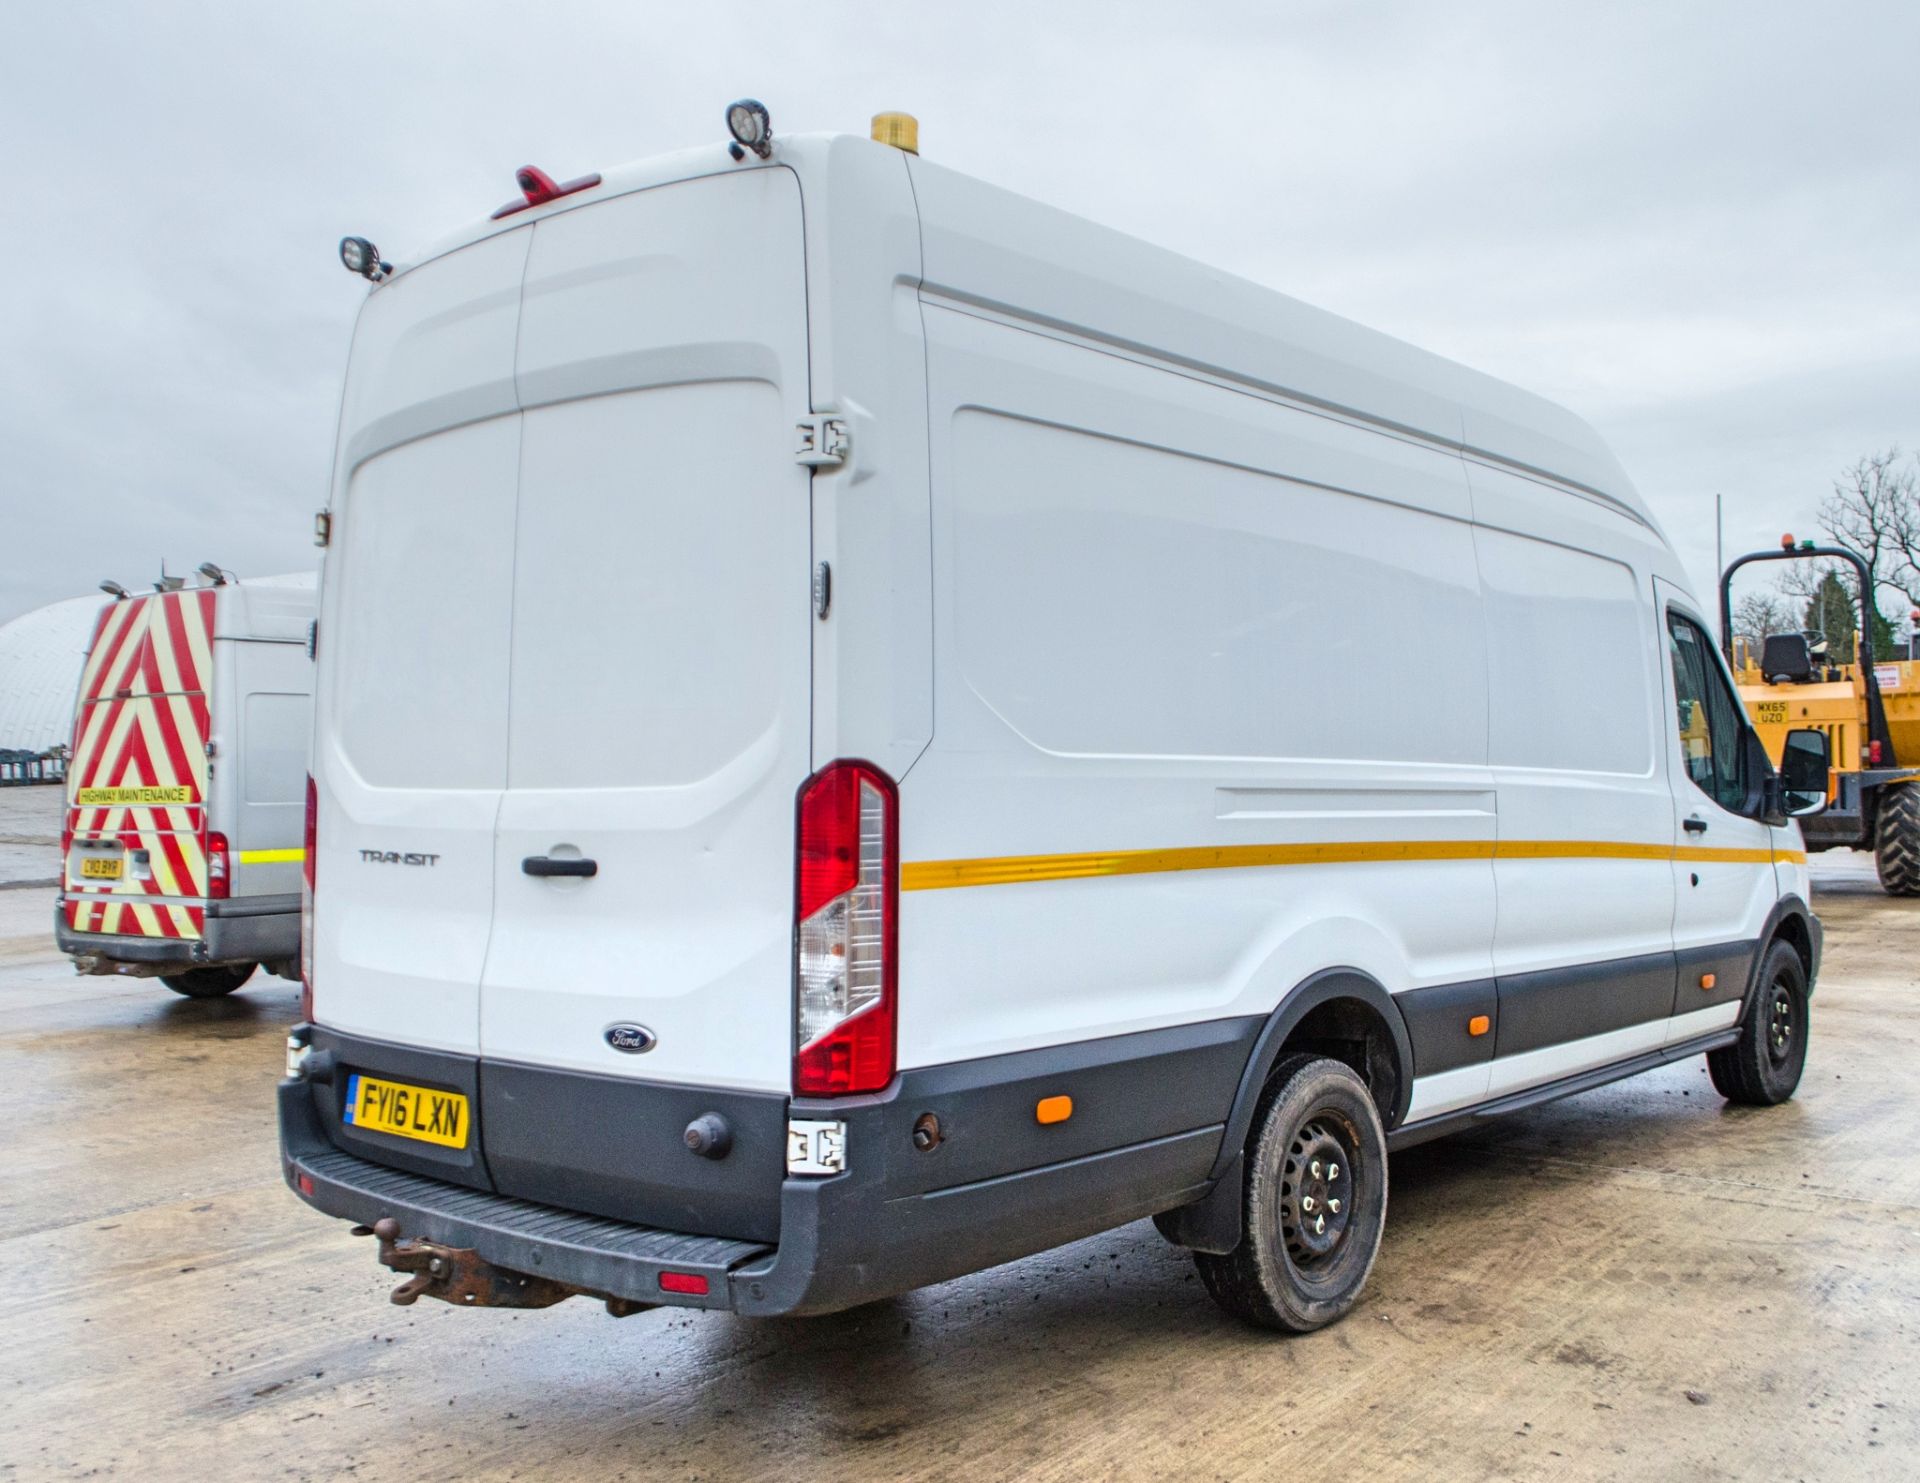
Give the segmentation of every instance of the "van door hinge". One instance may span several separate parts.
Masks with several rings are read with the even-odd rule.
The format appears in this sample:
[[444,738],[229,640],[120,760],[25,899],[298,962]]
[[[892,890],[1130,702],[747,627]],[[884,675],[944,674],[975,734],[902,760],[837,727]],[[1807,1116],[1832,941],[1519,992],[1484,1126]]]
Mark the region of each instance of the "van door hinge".
[[796,463],[812,468],[835,468],[843,466],[850,452],[850,431],[846,421],[830,414],[815,414],[797,424]]
[[330,543],[332,521],[330,511],[324,510],[316,512],[314,519],[314,543],[317,547],[326,548]]

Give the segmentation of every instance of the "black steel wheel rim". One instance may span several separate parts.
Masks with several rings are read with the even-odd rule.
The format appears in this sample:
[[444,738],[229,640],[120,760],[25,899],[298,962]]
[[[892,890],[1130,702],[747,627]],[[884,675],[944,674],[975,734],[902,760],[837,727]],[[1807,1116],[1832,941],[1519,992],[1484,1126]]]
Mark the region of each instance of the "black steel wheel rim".
[[1798,1032],[1798,1019],[1794,992],[1786,979],[1776,980],[1770,995],[1766,1031],[1766,1046],[1769,1059],[1774,1066],[1784,1065],[1791,1057]]
[[1357,1139],[1341,1119],[1317,1113],[1301,1124],[1288,1143],[1280,1194],[1280,1224],[1283,1243],[1295,1267],[1310,1275],[1340,1258],[1353,1214]]

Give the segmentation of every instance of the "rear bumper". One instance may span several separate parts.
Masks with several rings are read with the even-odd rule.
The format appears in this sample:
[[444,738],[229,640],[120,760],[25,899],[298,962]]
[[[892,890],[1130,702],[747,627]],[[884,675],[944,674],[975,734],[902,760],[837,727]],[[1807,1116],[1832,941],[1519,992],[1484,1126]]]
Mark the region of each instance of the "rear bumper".
[[74,931],[66,922],[62,899],[55,903],[55,939],[61,951],[71,955],[90,955],[123,962],[178,966],[184,969],[227,963],[277,963],[298,960],[300,948],[300,918],[298,899],[278,896],[207,902],[201,937],[196,940]]
[[[845,1122],[849,1171],[827,1178],[785,1178],[780,1182],[777,1240],[763,1241],[688,1233],[573,1211],[387,1165],[335,1145],[317,1098],[333,1093],[303,1080],[282,1081],[279,1091],[283,1173],[296,1194],[327,1214],[366,1225],[391,1215],[405,1235],[472,1250],[498,1266],[614,1297],[647,1303],[726,1309],[755,1317],[833,1312],[1006,1262],[1190,1202],[1206,1192],[1235,1078],[1214,1074],[1227,1064],[1244,1065],[1247,1037],[1240,1021],[1226,1021],[1042,1052],[1029,1052],[903,1073],[883,1095],[790,1105],[793,1117],[832,1117]],[[1039,1095],[1073,1095],[1075,1119],[1044,1129],[1032,1117]],[[707,1276],[707,1294],[664,1292],[659,1279],[667,1270]],[[931,1151],[914,1148],[912,1125],[930,1111],[948,1134]],[[1115,1144],[1115,1133],[1147,1130],[1143,1117],[1188,1126]]]

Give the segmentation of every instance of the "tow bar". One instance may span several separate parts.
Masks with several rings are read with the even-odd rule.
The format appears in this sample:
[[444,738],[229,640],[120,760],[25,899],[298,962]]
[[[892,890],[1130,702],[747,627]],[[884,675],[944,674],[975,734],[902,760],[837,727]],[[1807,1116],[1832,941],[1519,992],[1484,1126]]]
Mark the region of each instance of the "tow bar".
[[397,1220],[386,1216],[371,1226],[353,1226],[353,1236],[374,1236],[378,1242],[378,1260],[393,1271],[412,1274],[390,1294],[390,1302],[402,1306],[411,1305],[424,1295],[461,1307],[546,1308],[578,1294],[583,1290],[547,1279],[527,1276],[496,1266],[471,1249],[454,1248],[426,1240],[403,1238]]

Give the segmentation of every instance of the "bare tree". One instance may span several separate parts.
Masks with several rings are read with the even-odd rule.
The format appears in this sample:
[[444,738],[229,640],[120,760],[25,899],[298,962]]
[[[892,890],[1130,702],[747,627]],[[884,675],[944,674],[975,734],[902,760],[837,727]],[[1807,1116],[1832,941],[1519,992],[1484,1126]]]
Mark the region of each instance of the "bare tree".
[[1734,630],[1736,637],[1746,639],[1757,655],[1763,648],[1767,639],[1778,634],[1798,631],[1793,612],[1788,602],[1779,594],[1761,591],[1747,593],[1740,598],[1734,609]]
[[1819,513],[1822,526],[1833,539],[1854,549],[1865,558],[1874,578],[1876,604],[1880,592],[1887,589],[1904,597],[1903,607],[1920,606],[1920,460],[1908,458],[1897,446],[1861,458],[1835,481],[1832,494],[1823,501]]

